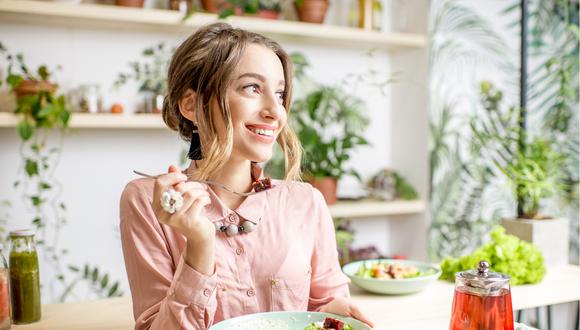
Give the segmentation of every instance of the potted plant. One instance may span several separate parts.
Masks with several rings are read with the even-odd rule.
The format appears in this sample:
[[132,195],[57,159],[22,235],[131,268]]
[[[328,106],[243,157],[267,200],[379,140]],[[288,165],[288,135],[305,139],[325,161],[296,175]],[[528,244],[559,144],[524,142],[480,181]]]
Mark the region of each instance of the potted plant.
[[34,71],[29,68],[24,62],[23,55],[19,54],[14,55],[9,53],[5,47],[0,42],[0,54],[4,55],[7,65],[5,82],[9,85],[10,90],[16,95],[16,107],[14,111],[20,118],[17,128],[21,138],[25,141],[29,140],[34,134],[36,128],[50,128],[54,127],[67,128],[71,113],[68,108],[64,95],[56,95],[57,85],[50,81],[51,73],[45,65],[41,65]]
[[560,194],[566,190],[563,173],[565,158],[561,154],[553,149],[549,141],[541,138],[536,138],[522,149],[518,150],[512,160],[504,166],[498,166],[509,182],[514,197],[519,203],[516,219],[503,219],[502,224],[508,232],[524,240],[531,242],[539,248],[543,255],[547,265],[568,264],[569,238],[569,222],[567,218],[558,217],[541,213],[542,201]]
[[163,42],[155,46],[147,48],[142,51],[143,60],[141,62],[137,61],[130,62],[131,72],[124,73],[120,73],[113,85],[118,88],[126,83],[130,80],[134,80],[139,84],[138,91],[143,95],[144,101],[142,108],[139,112],[150,113],[160,113],[163,105],[163,100],[167,90],[166,74],[169,61],[175,49],[167,49]]
[[336,193],[337,181],[345,175],[352,175],[360,180],[360,175],[355,170],[346,168],[345,164],[350,158],[352,152],[357,146],[368,145],[367,141],[361,134],[368,125],[368,119],[362,114],[363,108],[363,102],[345,91],[342,87],[338,86],[317,85],[302,98],[297,100],[294,104],[292,110],[295,114],[291,117],[295,129],[304,149],[304,154],[302,167],[306,177],[311,184],[322,192],[328,205],[336,203]]
[[118,6],[124,6],[129,7],[142,8],[144,4],[144,0],[115,0],[115,4]]
[[225,5],[223,5],[223,10],[219,13],[219,18],[225,18],[234,14],[239,15],[253,16],[262,18],[273,19],[278,19],[281,9],[282,0],[227,0]]
[[329,0],[294,0],[294,4],[300,21],[320,24],[324,21],[329,5]]

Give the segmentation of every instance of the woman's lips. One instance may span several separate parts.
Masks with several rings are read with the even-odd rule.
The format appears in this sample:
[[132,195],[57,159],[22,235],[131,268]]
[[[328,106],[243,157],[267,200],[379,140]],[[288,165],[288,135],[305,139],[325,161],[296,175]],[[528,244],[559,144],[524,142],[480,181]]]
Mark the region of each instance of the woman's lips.
[[262,142],[268,143],[272,143],[275,140],[276,136],[276,129],[274,126],[266,125],[249,125],[245,127],[251,132],[251,133],[253,137]]

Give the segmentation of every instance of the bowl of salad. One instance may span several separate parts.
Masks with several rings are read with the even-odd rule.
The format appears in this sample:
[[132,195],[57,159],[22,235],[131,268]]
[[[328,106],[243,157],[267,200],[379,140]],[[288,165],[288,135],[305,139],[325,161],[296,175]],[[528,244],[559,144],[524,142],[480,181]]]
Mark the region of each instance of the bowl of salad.
[[439,265],[431,263],[408,260],[380,259],[371,259],[352,262],[343,266],[342,270],[351,280],[357,286],[367,291],[380,294],[387,294],[391,295],[408,294],[418,292],[422,290],[429,284],[438,279],[441,274],[441,269]]
[[258,313],[241,316],[222,321],[210,327],[210,330],[308,330],[323,330],[327,329],[340,330],[371,330],[369,326],[357,320],[350,318],[327,313],[315,312],[269,312],[265,313]]

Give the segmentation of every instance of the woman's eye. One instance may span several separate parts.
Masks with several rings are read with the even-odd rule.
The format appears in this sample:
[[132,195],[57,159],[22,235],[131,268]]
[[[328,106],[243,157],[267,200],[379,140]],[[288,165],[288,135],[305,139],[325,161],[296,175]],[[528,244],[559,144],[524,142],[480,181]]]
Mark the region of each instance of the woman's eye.
[[261,92],[260,87],[256,84],[249,84],[251,85],[244,86],[244,90],[251,93],[259,93]]
[[285,95],[285,91],[279,91],[277,92],[276,93],[276,94],[280,103],[283,103]]

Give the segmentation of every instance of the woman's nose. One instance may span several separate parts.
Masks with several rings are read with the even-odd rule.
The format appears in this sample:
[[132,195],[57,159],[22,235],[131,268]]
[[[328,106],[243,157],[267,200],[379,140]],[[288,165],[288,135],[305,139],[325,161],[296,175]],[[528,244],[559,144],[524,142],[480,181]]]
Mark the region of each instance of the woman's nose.
[[264,93],[263,108],[261,112],[262,116],[276,120],[280,118],[280,112],[282,111],[283,107],[279,100],[277,95],[274,93]]

